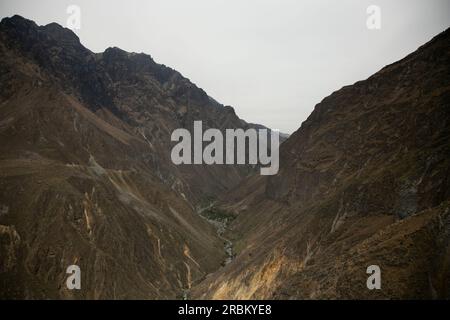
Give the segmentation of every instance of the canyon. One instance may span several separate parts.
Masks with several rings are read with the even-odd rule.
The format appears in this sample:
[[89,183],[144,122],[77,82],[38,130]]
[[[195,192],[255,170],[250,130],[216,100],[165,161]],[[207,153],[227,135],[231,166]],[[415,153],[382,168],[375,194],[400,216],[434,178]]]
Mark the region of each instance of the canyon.
[[[217,129],[225,135],[226,129],[258,129],[266,127],[241,120],[233,108],[220,103],[175,70],[155,62],[148,54],[127,52],[113,46],[98,54],[84,47],[73,32],[55,23],[40,26],[18,15],[0,21],[0,299],[450,299],[450,28],[443,32],[403,59],[385,67],[367,79],[339,89],[318,103],[311,114],[290,137],[280,134],[279,169],[278,174],[263,176],[257,165],[175,164],[171,161],[172,131],[182,128],[193,134],[195,121],[201,121],[204,129]],[[81,271],[81,290],[69,290],[66,286],[66,267],[77,264]],[[381,290],[368,290],[366,269],[372,265],[379,265],[382,277]]]

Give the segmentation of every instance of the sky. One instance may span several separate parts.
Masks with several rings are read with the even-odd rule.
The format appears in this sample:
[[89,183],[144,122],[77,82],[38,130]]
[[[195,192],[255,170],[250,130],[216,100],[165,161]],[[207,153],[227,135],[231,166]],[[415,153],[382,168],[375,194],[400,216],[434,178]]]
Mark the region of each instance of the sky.
[[[43,25],[53,22],[66,26],[71,14],[66,11],[70,5],[76,5],[80,10],[80,29],[75,30],[83,45],[95,52],[103,52],[106,48],[115,46],[131,52],[143,52],[151,55],[155,61],[176,69],[220,103],[233,106],[238,116],[249,122],[259,123],[286,133],[291,133],[297,129],[322,99],[344,86],[365,79],[386,65],[395,62],[413,51],[450,26],[450,0],[442,0],[223,0],[131,0],[123,1],[101,0],[71,1],[61,0],[0,0],[0,18],[17,14]],[[379,8],[379,15],[367,9],[374,4]],[[378,27],[369,29],[367,19]]]

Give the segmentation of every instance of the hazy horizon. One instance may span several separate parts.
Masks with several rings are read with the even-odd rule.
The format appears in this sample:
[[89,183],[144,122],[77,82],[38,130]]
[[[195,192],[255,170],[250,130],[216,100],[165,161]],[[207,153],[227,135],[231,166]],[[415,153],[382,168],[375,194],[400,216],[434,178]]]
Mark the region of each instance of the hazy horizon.
[[[348,0],[337,3],[332,1],[240,1],[209,0],[175,1],[160,0],[141,2],[134,0],[125,5],[118,2],[104,1],[61,1],[47,0],[38,2],[5,0],[0,3],[1,18],[18,14],[41,25],[56,22],[64,26],[69,16],[66,10],[69,5],[78,5],[81,10],[81,29],[75,30],[82,44],[94,52],[101,52],[110,47],[119,47],[126,51],[143,52],[152,56],[155,61],[177,70],[220,103],[233,106],[238,116],[248,122],[257,123],[289,133],[295,131],[322,99],[344,86],[365,79],[386,65],[395,62],[413,51],[450,26],[450,2],[443,0],[421,1],[393,0],[371,1]],[[378,5],[381,10],[381,30],[369,30],[365,24],[368,17],[366,10],[369,5]]]

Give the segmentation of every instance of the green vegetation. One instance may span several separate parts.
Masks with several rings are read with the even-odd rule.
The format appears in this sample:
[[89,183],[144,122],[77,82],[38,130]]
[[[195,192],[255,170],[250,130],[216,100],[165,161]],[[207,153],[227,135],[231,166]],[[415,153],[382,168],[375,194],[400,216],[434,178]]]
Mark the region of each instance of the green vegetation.
[[213,207],[204,210],[201,214],[204,217],[209,220],[217,221],[222,222],[229,222],[235,219],[234,215],[226,211],[216,207],[212,206]]

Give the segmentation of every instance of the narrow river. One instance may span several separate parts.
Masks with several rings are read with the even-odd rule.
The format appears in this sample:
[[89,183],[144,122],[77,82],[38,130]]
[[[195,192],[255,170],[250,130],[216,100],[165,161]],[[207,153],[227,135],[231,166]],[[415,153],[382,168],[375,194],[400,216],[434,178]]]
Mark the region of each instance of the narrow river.
[[[233,242],[223,236],[227,229],[231,219],[218,215],[211,215],[207,213],[214,208],[215,202],[211,202],[210,204],[204,207],[197,209],[198,215],[207,221],[215,227],[218,237],[223,241],[224,245],[224,250],[226,254],[226,258],[224,261],[224,265],[225,265],[231,262],[235,256],[233,248]],[[183,296],[183,300],[187,300],[189,296],[189,289],[183,289],[182,296]]]

